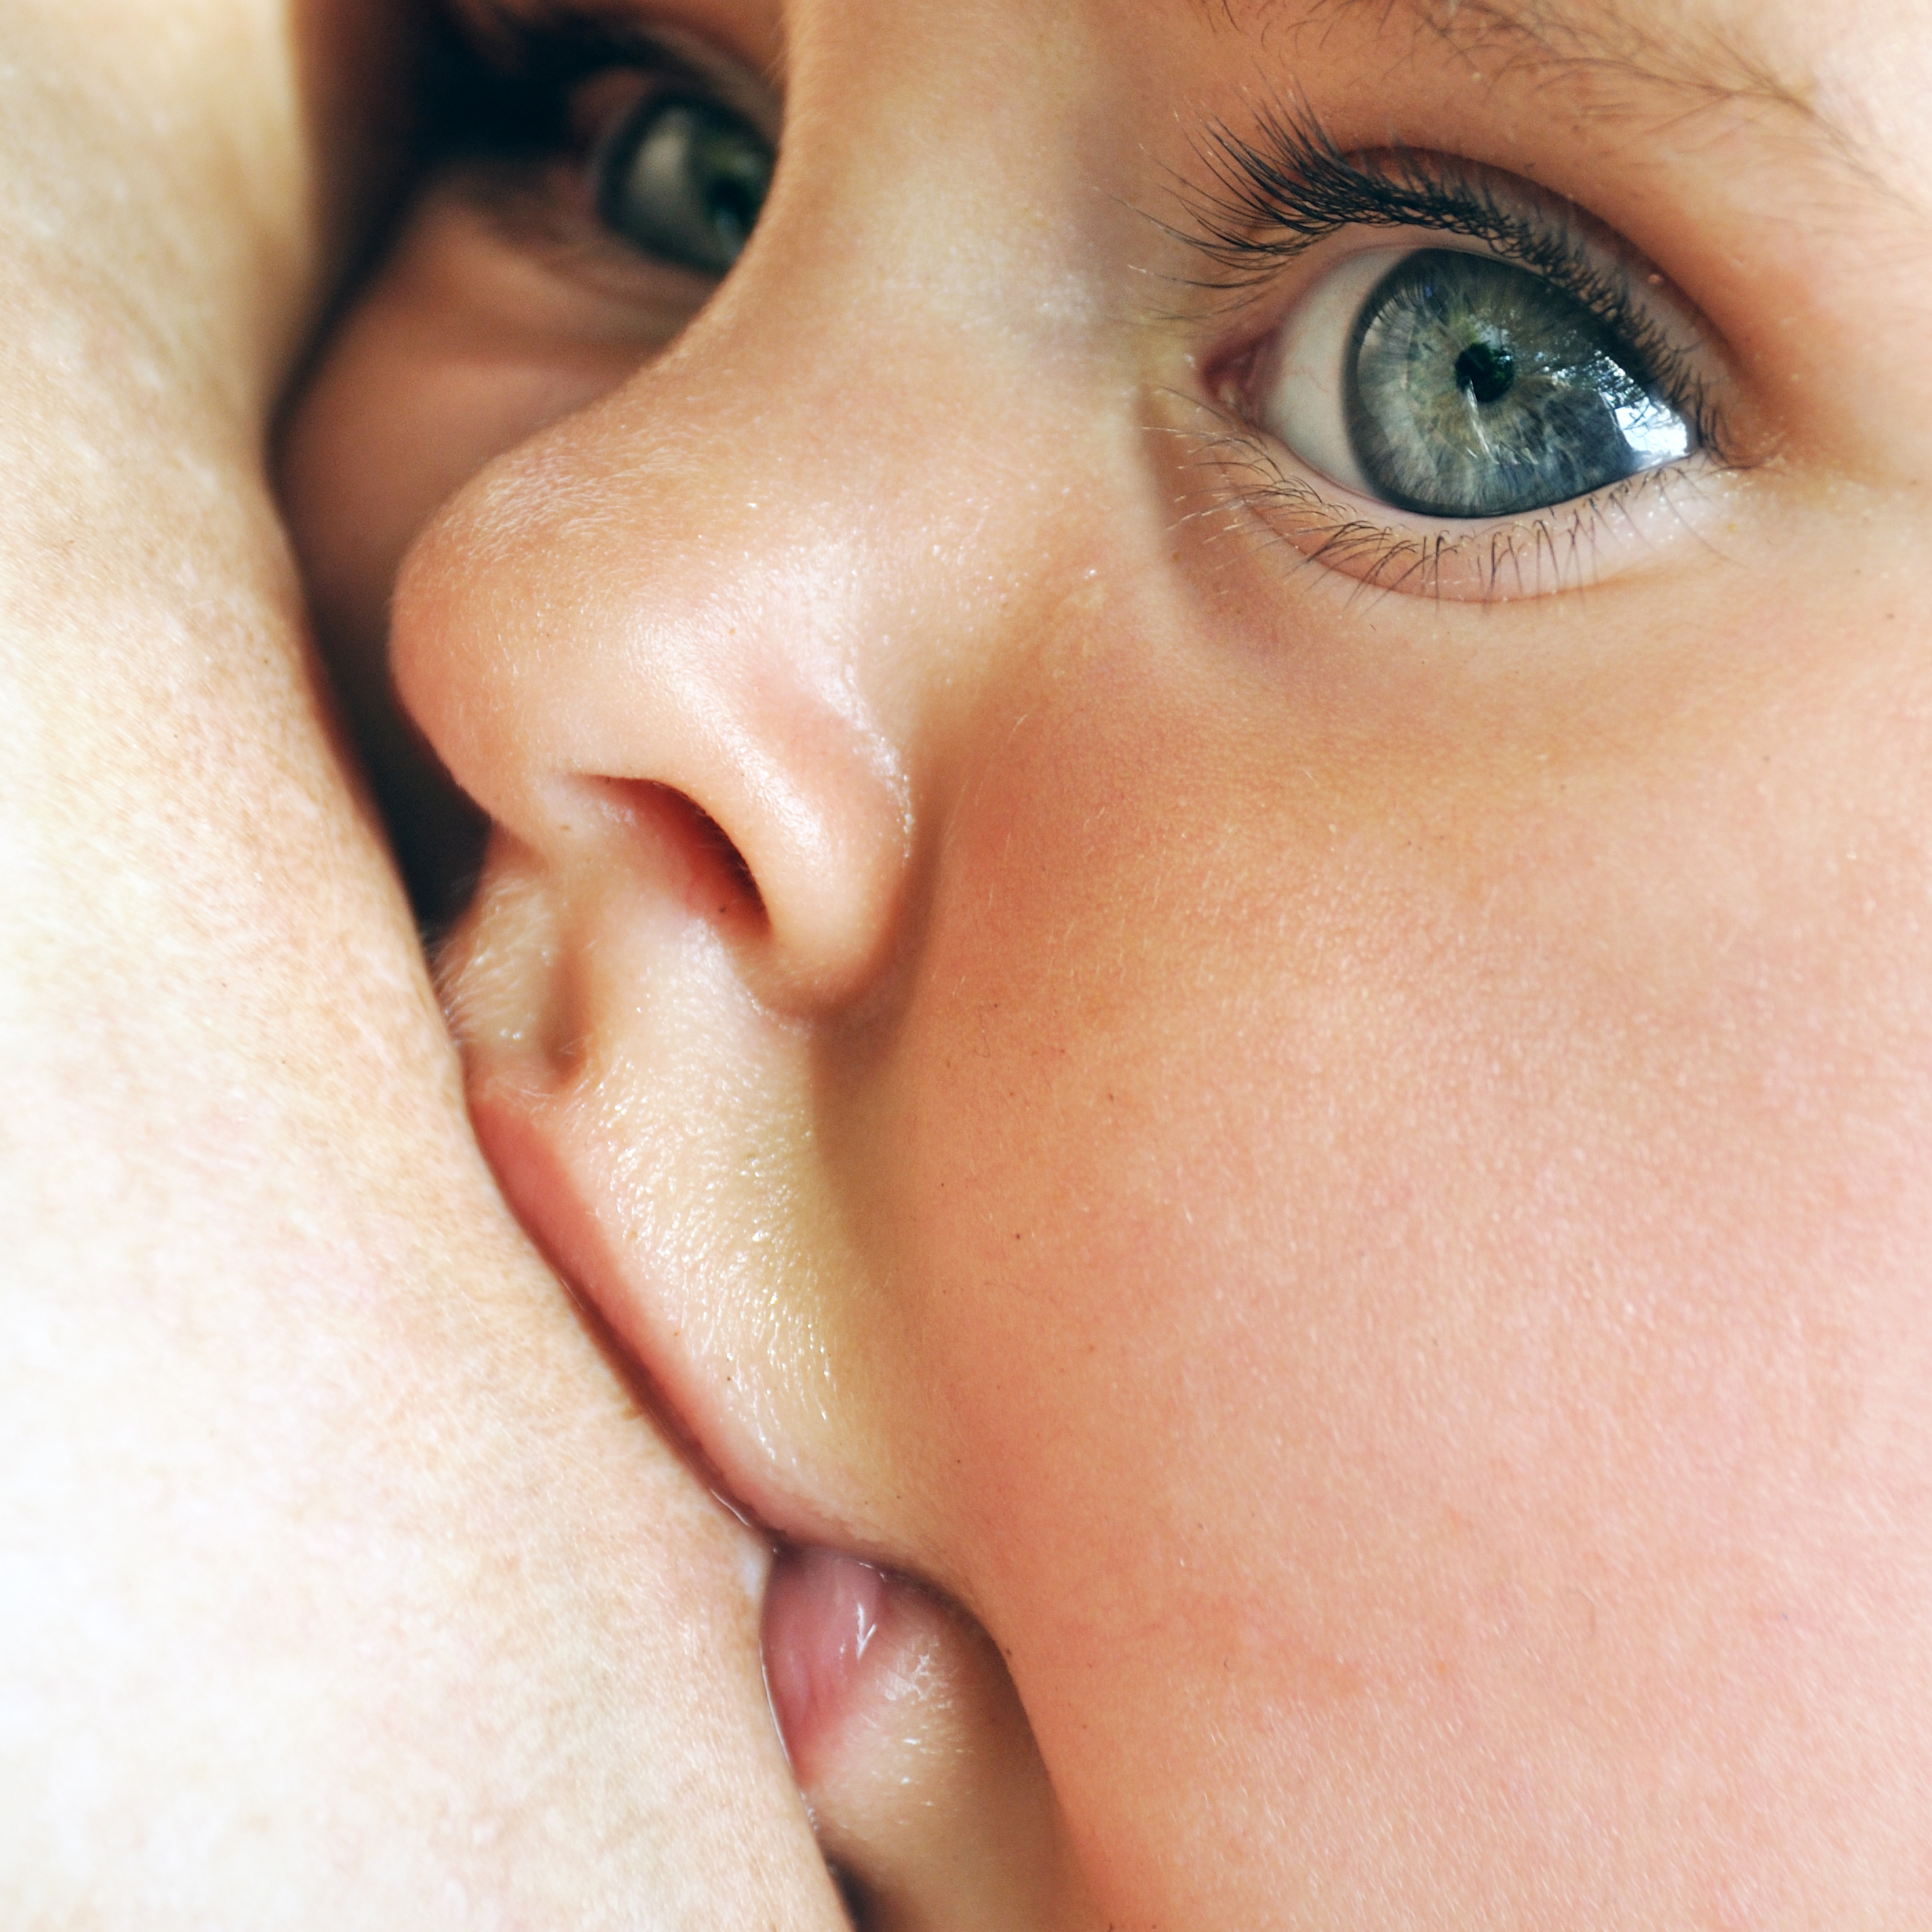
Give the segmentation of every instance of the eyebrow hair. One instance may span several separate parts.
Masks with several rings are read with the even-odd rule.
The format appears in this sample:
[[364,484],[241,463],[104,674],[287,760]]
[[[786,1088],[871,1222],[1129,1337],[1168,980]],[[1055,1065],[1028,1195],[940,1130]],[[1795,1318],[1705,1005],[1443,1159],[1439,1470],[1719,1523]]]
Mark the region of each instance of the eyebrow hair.
[[1632,7],[1627,0],[1196,0],[1204,12],[1237,28],[1246,25],[1264,36],[1295,14],[1302,28],[1367,19],[1380,28],[1407,27],[1484,66],[1486,79],[1499,80],[1530,68],[1553,76],[1580,74],[1648,112],[1664,105],[1666,118],[1684,118],[1706,111],[1766,116],[1808,138],[1869,186],[1878,179],[1866,137],[1857,134],[1821,104],[1816,80],[1809,73],[1781,70],[1767,52],[1730,26],[1690,8],[1672,8],[1661,22],[1653,8]]

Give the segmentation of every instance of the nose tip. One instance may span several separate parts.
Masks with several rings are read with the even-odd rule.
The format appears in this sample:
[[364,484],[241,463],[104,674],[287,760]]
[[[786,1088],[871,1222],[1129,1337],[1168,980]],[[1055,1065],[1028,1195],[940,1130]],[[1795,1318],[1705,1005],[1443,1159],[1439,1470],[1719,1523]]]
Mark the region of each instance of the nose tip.
[[855,998],[888,954],[911,841],[909,792],[900,752],[862,688],[866,614],[852,607],[848,538],[778,530],[781,508],[728,500],[700,465],[639,456],[634,410],[616,398],[502,460],[442,513],[406,560],[395,594],[391,655],[400,694],[460,784],[521,843],[580,874],[602,864],[658,874],[734,941],[764,996],[786,1007]]

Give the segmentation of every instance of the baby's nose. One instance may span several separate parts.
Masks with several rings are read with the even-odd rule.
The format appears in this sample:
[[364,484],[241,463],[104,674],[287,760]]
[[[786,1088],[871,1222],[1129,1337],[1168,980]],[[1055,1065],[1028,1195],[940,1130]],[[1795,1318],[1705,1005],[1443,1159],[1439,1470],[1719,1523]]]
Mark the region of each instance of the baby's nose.
[[586,878],[656,876],[721,932],[760,996],[788,1010],[836,1004],[858,992],[885,950],[908,854],[909,818],[903,759],[868,692],[865,641],[874,625],[840,514],[758,501],[758,483],[632,434],[628,410],[614,402],[604,421],[583,418],[505,460],[418,543],[398,588],[392,651],[398,688],[453,774],[493,820],[557,871]]
[[[406,707],[464,790],[529,852],[582,878],[710,880],[706,850],[721,837],[745,895],[721,894],[723,932],[754,996],[796,1017],[851,1005],[894,956],[933,770],[998,670],[1000,614],[1051,555],[1046,506],[1074,500],[1100,465],[1087,385],[1111,394],[1112,370],[1091,367],[1092,304],[1019,184],[980,166],[998,158],[880,128],[875,145],[833,139],[802,80],[782,167],[746,254],[674,347],[622,386],[484,470],[416,541],[395,589],[390,663]],[[892,7],[877,7],[880,33],[902,38]]]
[[766,1674],[776,1712],[826,1858],[842,1878],[862,1932],[1074,1932],[1096,1921],[1064,1865],[1054,1797],[1010,1680],[992,1642],[968,1617],[913,1583],[830,1550],[808,1549],[782,1554],[769,1585],[763,1628]]

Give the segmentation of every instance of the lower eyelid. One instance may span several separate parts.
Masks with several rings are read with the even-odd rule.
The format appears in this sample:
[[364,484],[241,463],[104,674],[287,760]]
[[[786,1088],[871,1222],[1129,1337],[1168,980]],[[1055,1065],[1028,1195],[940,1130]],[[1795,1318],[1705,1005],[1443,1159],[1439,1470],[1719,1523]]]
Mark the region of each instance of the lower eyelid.
[[1582,498],[1515,517],[1474,523],[1411,517],[1334,484],[1290,458],[1285,463],[1256,430],[1227,425],[1212,442],[1208,460],[1219,475],[1221,512],[1258,525],[1298,564],[1316,565],[1370,590],[1424,596],[1440,602],[1490,603],[1561,594],[1661,560],[1688,542],[1701,544],[1729,508],[1734,470],[1703,454],[1634,475]]

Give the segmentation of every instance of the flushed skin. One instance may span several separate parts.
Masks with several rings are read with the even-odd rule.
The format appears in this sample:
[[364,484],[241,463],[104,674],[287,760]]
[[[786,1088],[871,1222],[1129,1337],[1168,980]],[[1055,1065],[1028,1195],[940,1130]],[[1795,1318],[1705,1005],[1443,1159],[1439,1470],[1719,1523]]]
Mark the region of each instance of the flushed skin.
[[[1875,6],[1825,28],[1808,9],[1499,11],[927,0],[693,4],[664,13],[758,66],[782,32],[784,151],[772,197],[744,260],[668,351],[484,467],[416,541],[397,590],[392,659],[407,706],[498,830],[446,974],[481,1138],[525,1222],[624,1337],[737,1496],[782,1532],[924,1577],[976,1616],[1004,1656],[1048,1779],[1059,1881],[1042,1922],[1169,1926],[1898,1926],[1932,1907],[1931,1412],[1931,732],[1921,577],[1932,384],[1911,357],[1932,302],[1918,98],[1932,16]],[[1179,219],[1207,128],[1298,91],[1342,146],[1440,151],[1532,180],[1624,234],[1701,317],[1731,413],[1733,463],[1526,578],[1366,586],[1237,501],[1200,429],[1217,368],[1264,326],[1262,307],[1193,296]]]

